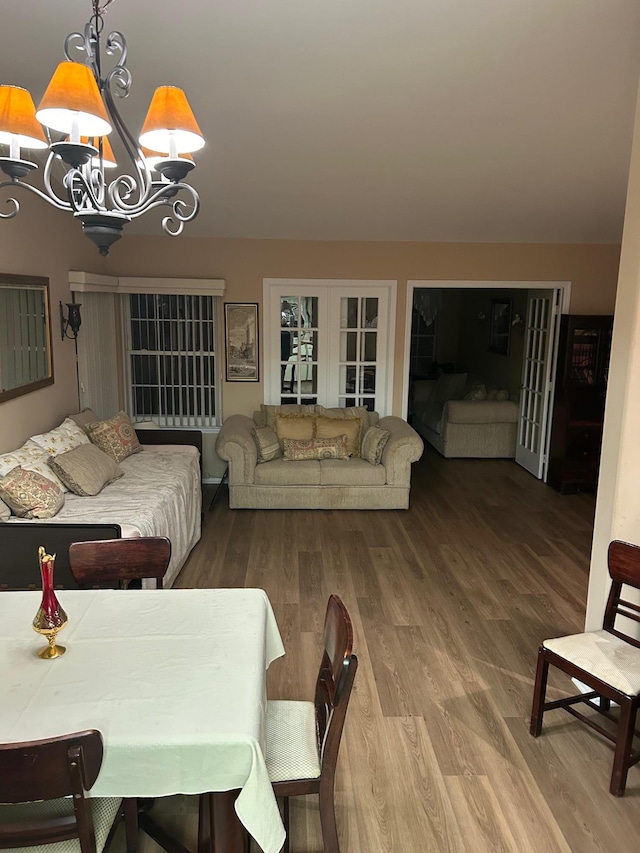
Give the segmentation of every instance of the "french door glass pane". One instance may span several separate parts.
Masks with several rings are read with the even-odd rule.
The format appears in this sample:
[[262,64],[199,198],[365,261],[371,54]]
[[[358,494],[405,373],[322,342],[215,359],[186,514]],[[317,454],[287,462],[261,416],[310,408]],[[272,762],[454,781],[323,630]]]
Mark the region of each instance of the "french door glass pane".
[[304,398],[309,402],[313,403],[318,392],[318,383],[317,366],[319,353],[318,348],[318,296],[280,296],[280,323],[281,327],[280,338],[281,342],[280,353],[280,395],[283,403],[302,403]]

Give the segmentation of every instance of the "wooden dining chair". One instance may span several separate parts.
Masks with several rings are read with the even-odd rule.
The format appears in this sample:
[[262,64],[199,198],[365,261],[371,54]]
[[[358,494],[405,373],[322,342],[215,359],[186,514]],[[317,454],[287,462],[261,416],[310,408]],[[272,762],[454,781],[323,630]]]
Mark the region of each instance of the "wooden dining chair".
[[[633,751],[633,740],[637,711],[640,704],[640,641],[617,627],[617,617],[623,617],[640,624],[640,606],[621,597],[624,584],[640,590],[640,547],[621,541],[611,541],[608,551],[608,567],[612,582],[605,611],[602,630],[545,640],[539,648],[530,727],[531,734],[535,737],[541,734],[543,714],[548,710],[562,708],[614,743],[615,747],[613,767],[609,791],[615,796],[623,796],[629,768],[640,760],[640,751]],[[545,701],[548,668],[551,664],[588,687],[591,691],[548,702]],[[587,716],[573,707],[582,702],[616,724],[615,734],[595,722],[594,715]],[[615,714],[610,710],[612,701],[619,706],[619,713]]]
[[276,796],[283,798],[285,827],[287,834],[284,851],[289,852],[289,797],[310,794],[319,794],[319,801],[324,853],[339,853],[339,843],[335,818],[334,787],[337,759],[345,718],[358,663],[356,655],[352,653],[353,635],[351,620],[341,599],[332,594],[328,601],[324,625],[324,647],[316,684],[314,702],[269,700],[267,704],[265,736],[266,747],[265,756],[267,770]]
[[[125,807],[124,801],[118,798],[93,798],[85,796],[95,782],[101,767],[103,755],[102,735],[94,729],[42,740],[18,743],[0,744],[0,849],[29,848],[63,841],[63,846],[54,848],[62,853],[101,853],[112,840]],[[126,825],[128,852],[135,851],[137,835],[135,804],[127,806]]]
[[69,565],[76,582],[82,586],[94,586],[119,580],[122,586],[132,580],[145,579],[156,579],[156,589],[162,589],[162,581],[170,561],[171,553],[171,543],[167,537],[140,537],[89,541],[72,543],[69,548]]

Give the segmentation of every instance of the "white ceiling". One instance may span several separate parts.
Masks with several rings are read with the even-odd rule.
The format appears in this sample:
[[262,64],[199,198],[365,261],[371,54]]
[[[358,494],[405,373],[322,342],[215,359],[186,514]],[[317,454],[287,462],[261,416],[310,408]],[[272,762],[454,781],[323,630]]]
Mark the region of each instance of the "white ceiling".
[[[155,85],[170,83],[184,87],[207,140],[191,179],[202,197],[202,211],[187,233],[223,237],[378,240],[612,242],[620,241],[640,62],[640,2],[636,0],[172,0],[115,0],[106,13],[106,29],[120,29],[128,40],[133,89],[122,110],[137,135]],[[90,13],[90,0],[4,0],[0,36],[0,81],[28,87],[37,103],[62,53],[66,33],[82,29]],[[135,229],[138,233],[158,233],[157,218]]]

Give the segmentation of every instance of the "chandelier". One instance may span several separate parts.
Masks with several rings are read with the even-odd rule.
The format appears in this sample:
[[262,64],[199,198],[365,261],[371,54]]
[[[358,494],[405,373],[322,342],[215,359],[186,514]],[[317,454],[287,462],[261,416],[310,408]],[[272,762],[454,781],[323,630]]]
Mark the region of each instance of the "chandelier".
[[[113,30],[104,40],[104,53],[115,62],[105,75],[102,70],[103,13],[113,0],[91,0],[93,14],[83,33],[69,33],[64,44],[65,61],[59,64],[37,108],[28,90],[12,85],[0,85],[0,143],[9,146],[9,156],[0,156],[0,168],[10,178],[0,182],[0,188],[19,188],[28,190],[58,209],[71,212],[82,223],[83,233],[96,244],[101,255],[107,255],[111,245],[121,237],[125,225],[156,207],[167,206],[172,210],[162,221],[163,232],[176,237],[198,214],[200,201],[196,190],[182,181],[195,166],[191,154],[206,143],[183,91],[171,86],[160,86],[154,93],[138,141],[129,132],[116,106],[116,98],[128,97],[132,80],[127,64],[127,43],[122,33]],[[120,174],[109,182],[106,177],[108,169],[118,166],[108,137],[114,130],[120,140],[133,167],[133,174]],[[23,180],[39,167],[21,155],[23,149],[50,149],[42,175],[43,190]],[[0,215],[3,220],[15,217],[20,209],[18,200],[12,197],[5,200],[13,209]],[[62,183],[65,192],[58,192],[51,179],[61,163],[64,171]]]

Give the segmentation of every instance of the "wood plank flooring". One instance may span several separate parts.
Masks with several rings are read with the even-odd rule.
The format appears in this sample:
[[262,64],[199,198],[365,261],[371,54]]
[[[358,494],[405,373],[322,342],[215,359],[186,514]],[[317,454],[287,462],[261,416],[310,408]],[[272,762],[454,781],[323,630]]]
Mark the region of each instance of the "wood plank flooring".
[[[177,581],[177,587],[259,586],[268,591],[288,654],[272,665],[268,679],[269,696],[294,699],[312,698],[327,596],[334,591],[343,598],[352,615],[359,666],[344,734],[337,781],[337,812],[343,853],[398,853],[563,851],[636,853],[640,847],[640,766],[631,769],[626,797],[618,800],[607,794],[613,753],[607,743],[560,711],[547,714],[542,737],[534,740],[527,731],[537,647],[543,638],[583,630],[594,501],[590,495],[560,496],[508,460],[445,460],[429,448],[414,468],[410,511],[230,511],[225,489],[204,521],[203,536]],[[304,798],[291,801],[292,853],[320,853],[322,846],[316,800]],[[558,695],[570,684],[560,676],[550,680],[550,695]]]

